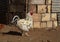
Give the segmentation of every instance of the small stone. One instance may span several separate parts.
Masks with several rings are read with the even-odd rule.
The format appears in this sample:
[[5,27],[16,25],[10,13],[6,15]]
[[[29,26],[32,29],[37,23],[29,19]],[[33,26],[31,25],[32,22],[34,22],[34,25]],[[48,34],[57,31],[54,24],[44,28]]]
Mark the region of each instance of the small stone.
[[18,40],[20,40],[19,38]]

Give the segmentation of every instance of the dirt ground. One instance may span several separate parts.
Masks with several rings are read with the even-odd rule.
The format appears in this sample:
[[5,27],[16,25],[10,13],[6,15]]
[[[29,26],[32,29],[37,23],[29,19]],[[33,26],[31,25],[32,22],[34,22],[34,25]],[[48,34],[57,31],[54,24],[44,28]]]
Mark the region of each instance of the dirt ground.
[[[2,29],[0,31],[9,30],[9,27],[11,32],[6,32],[6,34],[4,34],[0,33],[0,42],[60,42],[60,26],[56,28],[58,29],[56,30],[51,30],[49,31],[45,29],[32,29],[28,32],[30,36],[28,36],[28,37],[24,35],[22,37],[19,33],[19,32],[18,28],[17,30],[15,26],[14,29],[12,25],[12,27],[7,26]],[[6,28],[8,29],[3,29]],[[13,31],[13,32],[12,33],[12,31]]]

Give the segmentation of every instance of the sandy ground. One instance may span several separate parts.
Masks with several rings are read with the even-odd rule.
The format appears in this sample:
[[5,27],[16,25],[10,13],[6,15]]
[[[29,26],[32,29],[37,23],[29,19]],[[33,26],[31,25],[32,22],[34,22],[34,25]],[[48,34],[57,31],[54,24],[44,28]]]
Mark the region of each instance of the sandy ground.
[[[28,37],[24,35],[22,37],[20,34],[18,29],[16,29],[16,27],[11,26],[13,27],[7,26],[4,27],[4,28],[0,30],[0,31],[4,32],[2,31],[6,30],[6,34],[1,34],[0,32],[0,42],[60,42],[60,27],[57,27],[57,30],[53,30],[49,31],[45,29],[31,29],[28,33],[31,35],[29,36]],[[7,30],[10,31],[8,30],[12,31],[14,32],[7,32]],[[7,29],[4,29],[5,28]],[[9,29],[9,28],[10,28],[11,29]]]

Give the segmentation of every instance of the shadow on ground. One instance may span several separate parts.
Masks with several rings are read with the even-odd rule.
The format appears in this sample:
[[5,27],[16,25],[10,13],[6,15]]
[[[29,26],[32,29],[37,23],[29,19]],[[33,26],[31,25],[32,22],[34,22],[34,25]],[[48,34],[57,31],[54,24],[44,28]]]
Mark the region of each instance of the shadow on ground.
[[22,36],[22,33],[14,31],[10,31],[6,33],[1,33],[4,34],[11,35]]

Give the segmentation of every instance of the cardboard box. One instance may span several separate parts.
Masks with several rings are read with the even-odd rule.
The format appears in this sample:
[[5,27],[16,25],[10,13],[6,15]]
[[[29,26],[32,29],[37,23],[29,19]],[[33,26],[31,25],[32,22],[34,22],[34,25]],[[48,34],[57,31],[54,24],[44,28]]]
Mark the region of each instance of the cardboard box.
[[47,26],[46,22],[41,22],[41,28],[46,28]]
[[53,27],[57,27],[58,26],[57,21],[54,21],[53,23]]
[[30,5],[29,10],[30,11],[34,12],[35,14],[36,12],[36,5]]
[[57,14],[56,13],[52,13],[51,16],[51,20],[57,20]]
[[52,2],[52,0],[48,0],[48,4],[51,4]]
[[52,0],[46,0],[47,5],[48,4],[51,4],[52,2]]
[[50,14],[48,13],[40,15],[42,16],[42,21],[50,21]]
[[32,16],[34,22],[41,21],[41,15],[39,14],[34,13]]
[[38,5],[38,13],[46,13],[46,5]]
[[34,28],[40,28],[40,22],[34,22],[33,25]]
[[48,28],[52,27],[52,21],[47,21],[47,26]]
[[45,0],[31,0],[30,4],[45,4]]
[[48,5],[47,9],[48,7],[48,13],[51,13],[51,5]]

